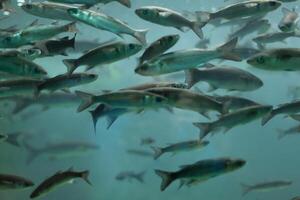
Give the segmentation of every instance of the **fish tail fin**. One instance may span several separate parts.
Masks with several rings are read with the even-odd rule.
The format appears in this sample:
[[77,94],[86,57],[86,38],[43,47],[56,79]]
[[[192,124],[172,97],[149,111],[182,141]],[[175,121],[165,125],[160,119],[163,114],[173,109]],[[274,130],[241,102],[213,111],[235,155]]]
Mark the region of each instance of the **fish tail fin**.
[[131,8],[131,1],[129,0],[118,0],[119,3],[129,8]]
[[268,113],[266,116],[265,115],[262,119],[262,123],[261,121],[262,126],[263,126],[272,119],[275,115],[273,112]]
[[145,45],[147,44],[146,35],[147,34],[149,30],[147,29],[145,30],[138,30],[134,32],[134,36],[140,43],[141,41],[141,44]]
[[80,91],[75,91],[76,95],[82,99],[82,101],[77,110],[77,112],[81,112],[89,107],[93,104],[93,97],[95,97],[91,94]]
[[154,159],[157,160],[163,153],[162,149],[157,147],[151,147],[154,152]]
[[190,70],[185,70],[185,83],[188,84],[188,88],[190,89],[192,87],[198,82],[199,82],[197,74],[198,74],[200,70],[196,69],[188,69]]
[[77,63],[77,59],[64,59],[63,62],[66,66],[67,68],[68,73],[67,71],[67,73],[70,75],[73,73],[78,66]]
[[72,23],[68,24],[68,30],[66,31],[71,32],[75,32],[75,33],[79,31],[76,26],[76,22],[70,22]]
[[89,111],[90,115],[91,113],[93,124],[94,132],[96,135],[97,130],[95,129],[97,129],[97,125],[98,117],[96,115],[96,110]]
[[75,33],[73,37],[70,41],[71,45],[72,48],[75,49],[75,44],[77,33]]
[[107,118],[107,131],[109,129],[118,118],[120,116],[112,115],[108,115]]
[[242,196],[244,196],[250,192],[251,190],[251,186],[241,183],[240,184],[242,188]]
[[200,140],[202,140],[207,134],[211,132],[211,123],[194,123],[192,124],[200,129]]
[[232,52],[232,50],[236,47],[238,40],[238,38],[236,37],[232,39],[226,43],[217,48],[217,52],[218,50],[221,54],[221,58],[234,61],[240,61],[242,60],[240,56],[239,55]]
[[211,13],[203,11],[197,11],[196,14],[197,21],[200,22],[205,25],[206,24],[211,20]]
[[28,156],[26,160],[26,164],[29,164],[33,162],[37,157],[38,155],[39,157],[39,153],[38,149],[35,148],[27,143],[28,142],[23,141],[23,146],[24,144],[25,150],[26,148],[28,152]]
[[143,171],[139,173],[136,175],[137,180],[142,183],[144,183],[144,178],[146,171]]
[[195,21],[192,26],[192,29],[195,34],[201,39],[205,38],[204,37],[202,29],[207,23],[208,22]]
[[161,188],[160,186],[161,191],[163,191],[175,180],[173,174],[173,173],[168,172],[160,170],[155,170],[155,173],[162,178]]
[[277,130],[278,134],[279,132],[278,136],[278,140],[281,140],[284,136],[285,138],[286,134],[284,130],[278,129]]
[[92,185],[91,181],[89,179],[89,173],[90,173],[87,169],[85,172],[84,170],[81,174],[82,179],[90,185]]

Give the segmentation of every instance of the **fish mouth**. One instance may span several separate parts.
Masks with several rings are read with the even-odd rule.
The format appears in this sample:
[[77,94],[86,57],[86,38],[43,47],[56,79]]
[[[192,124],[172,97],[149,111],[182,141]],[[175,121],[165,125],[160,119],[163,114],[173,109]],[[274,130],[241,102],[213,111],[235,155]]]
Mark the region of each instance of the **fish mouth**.
[[239,167],[243,167],[246,163],[246,161],[241,159],[240,159],[238,160],[237,160],[234,162],[235,166]]

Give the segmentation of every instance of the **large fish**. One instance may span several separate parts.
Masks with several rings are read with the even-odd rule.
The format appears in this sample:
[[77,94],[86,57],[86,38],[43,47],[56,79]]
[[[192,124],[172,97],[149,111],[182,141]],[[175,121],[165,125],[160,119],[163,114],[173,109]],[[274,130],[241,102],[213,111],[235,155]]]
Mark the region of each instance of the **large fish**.
[[206,82],[210,84],[210,90],[208,91],[213,91],[219,88],[225,89],[229,91],[251,91],[256,90],[263,86],[263,82],[257,77],[249,72],[246,71],[239,68],[232,67],[228,66],[216,66],[211,64],[207,64],[200,69],[194,69],[186,70],[186,81],[189,87],[191,87],[197,83],[201,81]]
[[159,170],[155,170],[155,173],[162,178],[162,181],[160,189],[163,191],[174,181],[178,179],[182,181],[186,182],[185,184],[189,185],[195,182],[203,182],[207,180],[239,169],[245,165],[246,161],[239,159],[220,158],[218,159],[212,159],[202,160],[190,165],[185,165],[179,170],[175,172],[168,172]]
[[74,171],[71,167],[69,170],[65,171],[58,171],[57,173],[43,181],[31,194],[30,197],[32,199],[43,196],[47,194],[52,191],[58,187],[68,183],[73,183],[74,181],[74,179],[80,178],[82,179],[90,185],[91,185],[91,183],[88,178],[89,174],[89,172],[88,170],[84,171]]
[[165,26],[174,27],[182,31],[183,31],[185,27],[189,28],[195,32],[202,40],[203,38],[203,33],[201,29],[205,24],[196,20],[190,20],[180,13],[170,9],[161,7],[153,6],[145,6],[147,7],[142,7],[138,9],[136,9],[135,13],[140,17],[145,20],[149,21],[153,23],[158,24]]
[[121,34],[125,34],[130,35],[135,38],[140,42],[145,45],[147,43],[146,38],[146,34],[149,30],[136,30],[130,27],[124,22],[120,20],[107,15],[103,13],[97,12],[91,10],[75,8],[70,8],[72,9],[68,9],[68,13],[75,19],[89,25],[99,29],[108,31],[114,33],[119,36],[121,36]]
[[272,106],[260,105],[256,105],[249,107],[243,108],[234,112],[226,114],[222,116],[218,119],[216,121],[205,123],[193,123],[194,125],[200,129],[200,139],[202,139],[210,133],[212,132],[214,133],[219,130],[223,128],[225,133],[226,132],[227,132],[236,126],[246,124],[255,120],[263,117],[272,111]]
[[89,51],[80,57],[76,59],[67,59],[63,60],[64,64],[67,66],[69,74],[73,73],[78,67],[83,65],[87,66],[87,70],[93,68],[93,67],[111,63],[116,62],[123,59],[131,56],[139,52],[142,48],[142,46],[138,44],[130,43],[117,42],[113,42],[113,43],[98,47]]
[[256,55],[255,55],[247,60],[247,63],[254,67],[266,70],[277,71],[281,70],[284,71],[296,71],[300,70],[300,49],[298,48],[274,48],[276,49],[271,49],[265,50],[260,53]]
[[143,64],[138,66],[135,70],[135,72],[141,75],[146,76],[151,76],[165,74],[194,68],[215,59],[224,59],[236,61],[241,61],[238,55],[231,52],[236,46],[239,39],[235,38],[227,43],[215,49],[192,49],[177,51],[165,54],[162,55],[148,61]]

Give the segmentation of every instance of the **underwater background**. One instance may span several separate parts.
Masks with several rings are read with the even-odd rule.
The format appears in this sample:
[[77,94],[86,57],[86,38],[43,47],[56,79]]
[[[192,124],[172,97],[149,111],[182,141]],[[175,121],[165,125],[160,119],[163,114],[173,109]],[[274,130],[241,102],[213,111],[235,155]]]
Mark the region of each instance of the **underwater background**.
[[[13,105],[2,103],[0,124],[2,132],[7,133],[18,131],[30,134],[30,144],[36,147],[41,147],[48,144],[67,141],[83,141],[97,144],[100,148],[77,157],[69,157],[61,159],[52,159],[42,155],[29,164],[25,164],[29,153],[23,148],[18,148],[5,143],[0,144],[1,172],[11,174],[17,174],[30,177],[33,182],[40,182],[50,175],[60,170],[66,170],[71,167],[77,170],[89,170],[92,187],[78,180],[71,186],[63,187],[41,198],[47,200],[62,199],[83,200],[113,199],[150,200],[170,199],[174,200],[187,199],[226,200],[247,199],[269,199],[278,200],[289,199],[300,194],[300,181],[299,177],[300,161],[299,157],[300,143],[300,135],[286,137],[278,140],[278,129],[285,129],[297,125],[296,121],[278,116],[262,128],[259,120],[240,126],[236,127],[225,134],[219,134],[208,137],[210,144],[204,149],[173,155],[166,154],[156,161],[150,156],[142,156],[130,154],[126,151],[131,149],[144,150],[152,154],[150,146],[140,146],[140,138],[151,137],[155,139],[155,146],[163,146],[167,144],[198,138],[199,130],[191,124],[198,121],[204,122],[209,120],[196,113],[177,109],[172,113],[165,110],[149,111],[138,114],[132,113],[121,116],[107,131],[105,118],[99,120],[95,135],[91,117],[89,112],[76,113],[77,106],[66,106],[52,107],[44,111],[40,106],[32,106],[16,115],[11,114]],[[181,38],[171,51],[192,48],[199,42],[199,38],[191,31],[181,32],[173,28],[160,26],[143,20],[134,14],[134,10],[139,7],[151,5],[166,7],[181,12],[202,10],[211,11],[232,3],[234,1],[212,0],[132,0],[132,8],[127,8],[117,3],[99,6],[101,11],[126,22],[133,27],[139,29],[149,29],[146,41],[151,42],[165,35],[172,34],[180,34]],[[161,179],[154,173],[154,169],[163,169],[169,171],[177,170],[178,166],[195,162],[199,160],[220,157],[242,158],[248,163],[241,169],[207,181],[195,186],[177,189],[179,183],[172,184],[165,192],[159,190]],[[289,88],[299,85],[300,72],[266,71],[250,67],[246,62],[235,62],[225,61],[221,64],[242,68],[258,76],[264,83],[263,87],[253,92],[226,92],[219,90],[210,93],[221,95],[236,95],[251,99],[263,104],[276,105],[292,101],[298,95],[289,93]],[[158,81],[167,81],[184,82],[184,73],[178,73],[153,77],[144,77],[134,73],[140,53],[127,59],[102,67],[98,67],[93,71],[100,75],[98,80],[90,84],[70,89],[99,93],[103,90],[115,90],[143,83]],[[269,181],[273,180],[290,180],[294,183],[289,187],[283,189],[260,193],[253,192],[242,198],[242,189],[240,183],[252,183]],[[122,41],[122,39],[106,31],[101,31],[78,22],[76,40],[92,41],[101,43],[115,38]],[[214,48],[227,41],[227,37],[231,31],[230,27],[216,27],[209,25],[203,28],[205,38],[210,38],[209,47]],[[38,17],[30,15],[17,7],[17,2],[12,1],[13,6],[17,10],[10,17],[0,22],[2,28],[14,25],[22,27],[30,23]],[[62,55],[34,60],[46,69],[50,77],[60,74],[65,73],[67,69],[61,61],[66,58]],[[120,171],[146,171],[143,184],[136,181],[119,181],[114,178]],[[0,191],[0,199],[7,200],[24,200],[29,199],[30,190],[18,191],[9,191]],[[290,38],[284,43],[273,43],[268,47],[289,47],[300,48],[300,38]],[[275,31],[282,16],[281,8],[268,14],[266,18],[270,20]],[[239,45],[256,46],[248,40],[256,34],[252,34],[239,41]],[[300,2],[286,3],[282,6],[292,9],[298,7]],[[68,58],[76,58],[83,53],[70,50]],[[207,90],[207,83],[201,83],[197,85],[202,92]],[[55,21],[39,18],[39,23],[49,23]],[[127,41],[135,41],[130,37],[124,36]],[[71,37],[75,34],[63,34]]]

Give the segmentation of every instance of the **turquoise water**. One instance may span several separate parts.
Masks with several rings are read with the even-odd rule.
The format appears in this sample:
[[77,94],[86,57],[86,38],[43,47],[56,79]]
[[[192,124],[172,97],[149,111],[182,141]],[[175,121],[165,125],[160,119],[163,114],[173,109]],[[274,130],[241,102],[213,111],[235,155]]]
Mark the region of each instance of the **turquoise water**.
[[[127,149],[136,149],[152,152],[150,146],[140,146],[140,138],[151,137],[155,139],[155,146],[164,146],[169,143],[173,143],[198,138],[199,131],[191,122],[204,122],[208,120],[196,113],[177,109],[172,114],[165,110],[149,111],[139,114],[130,113],[120,117],[108,131],[106,127],[106,121],[103,117],[98,123],[96,136],[94,133],[92,119],[88,112],[76,113],[77,106],[65,107],[52,107],[43,112],[39,106],[34,106],[26,109],[18,115],[11,115],[11,107],[4,103],[2,107],[1,132],[10,133],[16,131],[34,134],[30,138],[30,144],[37,147],[65,141],[85,141],[99,145],[100,149],[79,156],[60,159],[50,159],[46,156],[40,156],[30,164],[25,164],[28,153],[25,148],[17,148],[5,143],[1,144],[1,173],[15,174],[30,178],[36,185],[59,170],[66,170],[71,167],[77,170],[89,170],[92,187],[79,180],[72,185],[65,186],[41,198],[47,200],[70,199],[74,200],[121,199],[150,199],[170,199],[174,200],[185,199],[204,199],[209,200],[234,199],[272,199],[276,200],[289,199],[300,194],[299,170],[300,164],[298,156],[300,136],[291,136],[278,140],[278,129],[287,129],[298,124],[296,121],[277,116],[265,126],[261,126],[259,120],[234,128],[225,134],[218,134],[208,137],[210,144],[203,149],[174,155],[166,154],[157,160],[147,157],[128,154]],[[138,29],[149,29],[146,41],[151,42],[162,36],[170,34],[180,34],[181,39],[170,51],[192,48],[196,45],[199,39],[192,31],[182,32],[170,27],[165,27],[147,22],[136,16],[134,10],[142,6],[153,5],[165,7],[181,12],[203,10],[210,11],[232,3],[219,0],[204,1],[198,0],[132,0],[132,8],[127,8],[117,3],[113,3],[101,6],[100,11],[127,22],[131,26]],[[173,183],[164,193],[160,191],[161,179],[154,173],[154,169],[162,169],[168,171],[175,171],[181,165],[194,163],[199,160],[220,157],[240,158],[248,161],[244,167],[236,171],[212,179],[192,187],[184,187],[177,191],[178,182]],[[227,94],[245,97],[263,104],[276,105],[292,101],[292,97],[288,92],[290,87],[298,86],[300,72],[280,72],[265,71],[253,68],[245,62],[235,62],[227,61],[222,64],[239,67],[253,73],[264,81],[264,87],[252,92],[225,92],[219,89],[211,94],[223,95]],[[115,90],[143,83],[157,81],[171,81],[184,82],[184,73],[154,77],[144,77],[134,73],[136,65],[136,59],[142,53],[92,71],[100,75],[98,80],[90,84],[70,89],[99,93],[103,90]],[[254,192],[242,198],[242,190],[240,183],[254,184],[275,180],[290,180],[294,183],[287,188],[271,190],[267,192]],[[76,26],[79,31],[75,40],[87,40],[104,42],[113,38],[121,39],[109,32],[101,31],[80,23]],[[231,27],[215,27],[208,25],[203,29],[205,38],[210,38],[209,47],[215,47],[226,41]],[[13,3],[16,10],[9,18],[0,22],[2,28],[14,25],[22,28],[37,18],[24,12]],[[56,56],[48,58],[36,59],[37,63],[44,67],[51,77],[66,72],[66,68],[62,62],[63,56]],[[140,183],[135,180],[131,181],[119,181],[115,179],[116,175],[123,171],[133,171],[137,172],[146,171],[144,183]],[[21,191],[0,191],[0,199],[7,200],[24,200],[29,199],[32,188]],[[270,20],[273,30],[277,30],[277,26],[282,16],[281,8],[265,16]],[[300,38],[290,38],[284,43],[275,43],[267,47],[292,47],[299,48]],[[250,45],[248,41],[256,35],[251,34],[238,43]],[[299,1],[282,5],[291,9],[299,6]],[[76,58],[83,53],[75,53],[70,50],[68,58]],[[208,90],[205,82],[197,85],[203,91]],[[39,18],[39,23],[49,23],[54,20]],[[124,36],[125,41],[135,41],[129,36]],[[64,34],[72,37],[74,34]],[[211,62],[218,64],[218,60]]]

